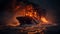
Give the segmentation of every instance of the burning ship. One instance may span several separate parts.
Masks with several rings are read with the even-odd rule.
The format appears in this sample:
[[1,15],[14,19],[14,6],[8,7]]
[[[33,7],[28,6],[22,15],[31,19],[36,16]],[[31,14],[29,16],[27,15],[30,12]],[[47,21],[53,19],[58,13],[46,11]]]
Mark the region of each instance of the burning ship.
[[[32,34],[31,32],[33,32],[33,34],[35,34],[36,33],[43,34],[43,31],[47,29],[45,28],[48,27],[52,25],[52,22],[51,24],[45,16],[46,12],[45,9],[41,9],[41,7],[36,4],[33,3],[26,0],[21,0],[17,1],[16,5],[17,3],[16,7],[13,7],[14,5],[15,0],[14,0],[12,6],[14,9],[11,10],[14,12],[15,12],[13,19],[18,22],[14,23],[9,23],[6,25],[10,28],[7,30],[11,29],[9,30],[14,29],[15,29],[14,32],[17,28],[17,32],[21,34],[25,33],[24,34],[27,32],[28,34]],[[40,8],[39,9],[39,7],[40,7]],[[16,34],[16,33],[15,32],[15,34]]]

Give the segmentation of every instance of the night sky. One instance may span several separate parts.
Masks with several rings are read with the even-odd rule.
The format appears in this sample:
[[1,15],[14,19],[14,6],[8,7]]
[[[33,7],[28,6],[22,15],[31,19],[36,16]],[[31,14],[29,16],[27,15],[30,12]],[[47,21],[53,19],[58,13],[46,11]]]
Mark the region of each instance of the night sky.
[[[42,9],[46,9],[46,12],[48,16],[47,17],[50,17],[48,19],[50,19],[51,18],[51,21],[53,19],[54,23],[57,23],[58,25],[54,27],[49,27],[46,34],[59,34],[59,31],[60,31],[60,1],[59,0],[28,0],[29,2],[32,2],[42,7]],[[9,11],[9,9],[8,8],[10,8],[11,9],[11,6],[6,6],[11,4],[7,4],[12,1],[11,0],[0,0],[0,22],[2,25],[3,23],[5,24],[4,22],[6,22],[9,21],[9,19],[11,19],[11,17],[13,17],[14,14],[13,14],[14,13]],[[7,7],[7,8],[6,8]],[[7,9],[8,9],[8,10]],[[6,11],[7,10],[7,11]],[[9,12],[8,12],[9,11]],[[11,20],[12,21],[12,20]]]

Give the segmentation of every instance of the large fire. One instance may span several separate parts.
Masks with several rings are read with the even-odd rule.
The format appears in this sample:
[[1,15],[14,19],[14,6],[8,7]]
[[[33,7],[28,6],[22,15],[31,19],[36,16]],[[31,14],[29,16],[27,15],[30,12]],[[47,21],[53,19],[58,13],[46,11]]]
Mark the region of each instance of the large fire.
[[[29,5],[25,7],[24,6],[22,10],[20,7],[21,6],[17,6],[15,10],[16,10],[16,14],[14,18],[22,16],[29,16],[40,21],[42,21],[41,24],[46,24],[48,23],[48,20],[44,17],[39,16],[39,15],[35,9],[34,11],[34,7],[33,9],[32,5]],[[11,26],[17,26],[21,23],[18,22],[18,19],[17,22],[8,24]],[[20,9],[21,9],[21,10],[20,11]],[[44,23],[42,23],[42,22],[43,22]]]
[[[36,9],[34,9],[34,7],[31,5],[24,6],[23,7],[19,5],[19,6],[16,6],[16,8],[15,7],[13,11],[15,12],[14,16],[12,18],[8,20],[10,22],[6,25],[10,27],[20,27],[20,24],[19,21],[16,19],[16,17],[20,17],[23,16],[23,17],[28,16],[31,17],[34,19],[39,23],[37,24],[36,25],[34,24],[34,26],[33,25],[31,27],[22,28],[21,30],[22,30],[22,32],[26,29],[26,30],[31,30],[28,32],[28,34],[33,34],[39,32],[39,33],[44,34],[44,33],[40,33],[43,32],[43,30],[45,30],[46,29],[46,25],[49,25],[50,23],[46,17],[46,16],[40,15]],[[34,33],[33,32],[31,33],[30,31],[33,31],[34,30]],[[19,28],[16,28],[20,30]],[[36,31],[36,30],[38,30]],[[23,30],[22,29],[23,29]],[[21,32],[21,31],[20,31]],[[30,32],[30,33],[29,33]]]
[[[36,32],[33,33],[41,32],[46,29],[46,26],[44,25],[49,25],[51,23],[45,18],[47,17],[40,15],[39,17],[39,12],[38,14],[37,10],[36,10],[31,6],[33,5],[30,5],[26,6],[22,8],[19,7],[21,6],[17,6],[16,9],[15,7],[16,13],[14,17],[16,22],[14,23],[10,23],[7,25],[15,27],[18,26],[20,26],[20,24],[18,20],[15,18],[18,17],[25,16],[23,17],[27,16],[31,17],[36,20],[38,21],[38,25],[37,23],[36,25],[38,28]],[[29,27],[25,29],[29,30],[30,29],[30,30],[35,29],[34,27],[36,26],[33,26],[30,28]],[[29,31],[28,34],[30,34]],[[40,33],[43,34],[45,33]]]

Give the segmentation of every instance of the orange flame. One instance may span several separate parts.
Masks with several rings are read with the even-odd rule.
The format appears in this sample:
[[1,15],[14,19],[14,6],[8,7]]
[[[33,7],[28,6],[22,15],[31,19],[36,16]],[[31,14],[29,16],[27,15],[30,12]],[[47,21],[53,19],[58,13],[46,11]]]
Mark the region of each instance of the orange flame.
[[12,26],[13,27],[21,25],[20,24],[18,20],[14,19],[14,21],[12,18],[12,23],[8,23],[7,26]]
[[44,23],[48,23],[48,21],[45,17],[41,17],[41,21]]

